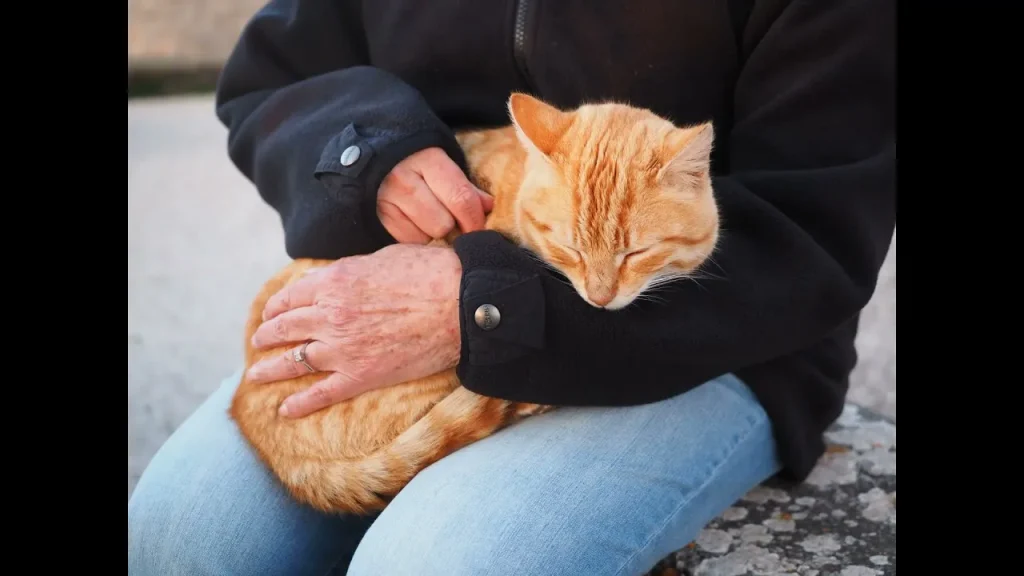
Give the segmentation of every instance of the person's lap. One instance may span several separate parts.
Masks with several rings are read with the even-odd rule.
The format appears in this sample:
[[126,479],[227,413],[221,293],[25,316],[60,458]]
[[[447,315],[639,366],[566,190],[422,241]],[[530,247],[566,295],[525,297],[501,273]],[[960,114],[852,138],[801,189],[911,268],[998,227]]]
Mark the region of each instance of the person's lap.
[[151,461],[129,501],[129,574],[259,574],[264,575],[345,573],[355,576],[383,574],[453,575],[470,574],[640,574],[664,556],[690,542],[704,524],[779,468],[769,421],[746,387],[731,375],[716,379],[686,394],[659,403],[623,408],[563,409],[529,419],[452,454],[419,474],[376,519],[323,515],[291,501],[250,451],[225,413],[238,376],[228,379],[172,436]]

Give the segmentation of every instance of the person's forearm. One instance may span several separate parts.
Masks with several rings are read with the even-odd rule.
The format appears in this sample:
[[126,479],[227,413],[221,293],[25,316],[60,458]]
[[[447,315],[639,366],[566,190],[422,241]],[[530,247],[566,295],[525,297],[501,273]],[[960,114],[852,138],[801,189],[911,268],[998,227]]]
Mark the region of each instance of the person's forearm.
[[[619,405],[657,400],[685,390],[714,377],[800,350],[818,341],[849,320],[869,301],[895,225],[894,9],[891,3],[882,0],[836,5],[795,1],[779,15],[762,14],[757,7],[751,17],[753,29],[763,30],[737,83],[735,123],[729,138],[732,173],[713,179],[725,224],[721,243],[707,269],[713,279],[682,283],[658,293],[662,304],[642,303],[616,313],[592,308],[571,288],[495,232],[480,232],[459,237],[455,247],[462,261],[462,355],[458,370],[464,386],[485,395],[538,403],[568,405]],[[478,306],[493,304],[501,316],[496,328],[483,331],[473,319]]]
[[415,152],[430,147],[440,147],[462,166],[465,161],[452,133],[436,116],[416,90],[392,74],[367,65],[357,14],[346,14],[346,3],[329,0],[275,0],[254,17],[245,30],[224,68],[216,95],[216,114],[228,129],[228,155],[242,173],[253,182],[261,197],[280,214],[285,233],[286,251],[290,257],[334,258],[371,252],[394,241],[376,216],[376,194],[382,180],[396,163]]

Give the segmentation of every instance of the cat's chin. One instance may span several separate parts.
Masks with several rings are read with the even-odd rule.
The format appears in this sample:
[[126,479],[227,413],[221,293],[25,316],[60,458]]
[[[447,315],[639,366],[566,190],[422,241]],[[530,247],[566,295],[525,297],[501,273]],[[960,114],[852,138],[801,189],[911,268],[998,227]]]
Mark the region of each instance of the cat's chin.
[[628,307],[634,303],[636,299],[633,295],[627,296],[618,296],[606,305],[601,308],[611,311],[616,311],[624,309]]
[[623,296],[617,295],[613,300],[604,305],[601,305],[594,302],[589,298],[584,295],[583,300],[593,307],[603,310],[616,311],[626,308],[635,302],[635,295]]

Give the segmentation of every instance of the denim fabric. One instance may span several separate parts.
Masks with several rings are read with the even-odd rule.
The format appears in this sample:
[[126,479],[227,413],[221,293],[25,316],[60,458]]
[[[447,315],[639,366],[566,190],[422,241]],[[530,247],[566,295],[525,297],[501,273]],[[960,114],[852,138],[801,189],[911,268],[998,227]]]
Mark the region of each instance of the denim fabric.
[[349,574],[355,576],[399,575],[438,576],[585,574],[592,576],[642,574],[661,558],[693,540],[705,523],[780,468],[770,423],[749,389],[733,375],[723,376],[670,400],[634,407],[563,409],[527,420],[454,453],[420,473],[378,517],[327,516],[293,502],[256,459],[225,413],[237,380],[237,374],[226,381],[165,443],[141,478],[128,504],[128,576],[215,575],[255,576]]

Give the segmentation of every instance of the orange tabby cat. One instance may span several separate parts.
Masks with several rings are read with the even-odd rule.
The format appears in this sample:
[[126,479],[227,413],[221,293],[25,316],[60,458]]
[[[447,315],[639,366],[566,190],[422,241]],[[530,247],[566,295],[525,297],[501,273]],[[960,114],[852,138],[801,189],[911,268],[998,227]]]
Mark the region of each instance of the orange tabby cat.
[[[457,138],[467,155],[471,179],[495,197],[487,228],[499,231],[565,275],[583,298],[596,307],[622,309],[653,285],[690,274],[708,258],[716,245],[719,229],[718,210],[710,183],[709,168],[713,134],[711,123],[682,129],[646,110],[619,104],[593,104],[564,112],[525,94],[513,94],[507,103],[513,124],[501,128],[460,133]],[[264,385],[241,381],[229,412],[263,460],[296,498],[321,510],[363,513],[379,509],[423,468],[460,448],[488,436],[518,419],[550,408],[483,397],[461,387],[453,368],[436,375],[368,392],[298,420],[279,417],[277,407],[289,395],[325,377],[321,373]],[[311,268],[326,265],[330,261],[298,260],[287,266],[265,285],[252,304],[246,330],[246,367],[265,357],[286,353],[292,346],[254,352],[247,342],[261,322],[263,306],[273,294]]]

